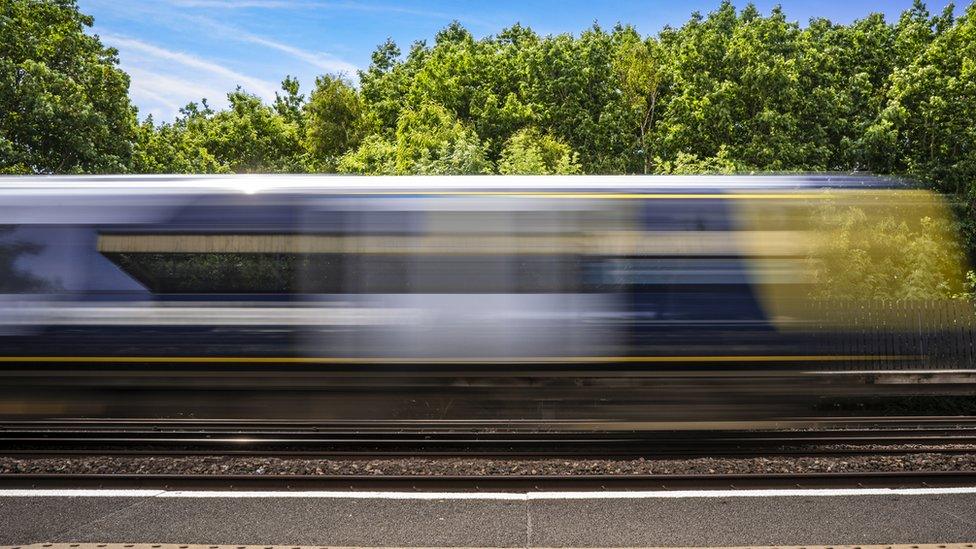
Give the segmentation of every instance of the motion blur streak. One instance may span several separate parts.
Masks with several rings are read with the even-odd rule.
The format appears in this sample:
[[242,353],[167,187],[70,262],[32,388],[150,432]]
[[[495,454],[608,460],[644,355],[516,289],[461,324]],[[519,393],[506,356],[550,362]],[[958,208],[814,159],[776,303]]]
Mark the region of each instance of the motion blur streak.
[[523,357],[461,358],[439,357],[414,358],[376,357],[363,358],[335,357],[194,357],[175,356],[165,357],[138,356],[134,357],[106,356],[67,357],[57,356],[12,356],[0,357],[0,362],[134,363],[185,362],[216,363],[275,363],[404,364],[442,363],[451,364],[485,364],[508,363],[517,364],[540,363],[615,363],[726,362],[810,362],[868,360],[896,360],[921,359],[925,357],[860,355],[827,355],[819,356],[786,355],[782,356],[691,356],[615,357],[564,356],[552,357]]
[[0,178],[0,419],[61,418],[233,418],[365,422],[469,421],[498,428],[520,421],[683,424],[716,420],[768,420],[804,413],[825,397],[955,391],[955,386],[875,382],[883,372],[956,371],[972,363],[973,311],[967,301],[950,298],[963,292],[965,262],[944,200],[899,181],[857,176],[668,177],[340,177],[335,176],[227,176]]

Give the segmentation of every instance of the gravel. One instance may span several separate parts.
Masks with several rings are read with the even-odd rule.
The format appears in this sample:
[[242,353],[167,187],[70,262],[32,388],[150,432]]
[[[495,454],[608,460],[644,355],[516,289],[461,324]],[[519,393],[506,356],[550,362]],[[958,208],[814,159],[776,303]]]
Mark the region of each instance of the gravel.
[[768,457],[669,459],[501,459],[452,457],[436,458],[394,458],[372,459],[346,458],[295,458],[216,456],[96,456],[74,457],[0,457],[0,474],[148,474],[243,475],[397,475],[430,476],[476,475],[487,476],[678,474],[771,474],[868,472],[881,471],[976,471],[976,451],[964,454],[948,454],[936,452],[832,457]]

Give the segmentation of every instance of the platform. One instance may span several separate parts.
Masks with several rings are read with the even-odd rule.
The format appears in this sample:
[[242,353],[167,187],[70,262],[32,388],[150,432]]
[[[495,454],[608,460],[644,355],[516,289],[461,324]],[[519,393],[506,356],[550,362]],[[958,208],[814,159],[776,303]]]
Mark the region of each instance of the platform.
[[151,490],[0,490],[0,545],[21,547],[42,543],[79,545],[38,546],[42,549],[169,549],[196,544],[237,546],[500,547],[644,547],[841,546],[947,544],[972,547],[976,539],[976,487],[917,489],[787,490],[654,492],[423,493],[419,492],[190,492]]

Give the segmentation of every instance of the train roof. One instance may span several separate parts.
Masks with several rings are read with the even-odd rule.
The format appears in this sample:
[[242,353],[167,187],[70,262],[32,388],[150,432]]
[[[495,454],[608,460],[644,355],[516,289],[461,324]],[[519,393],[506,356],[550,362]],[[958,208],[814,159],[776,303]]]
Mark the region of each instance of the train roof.
[[905,188],[910,184],[902,179],[863,174],[634,176],[609,175],[559,176],[380,176],[239,174],[235,175],[133,175],[31,176],[0,176],[0,194],[102,193],[111,194],[209,194],[217,193],[270,194],[390,193],[399,194],[442,192],[547,192],[564,191],[597,193],[630,192],[672,192],[695,193],[778,190]]

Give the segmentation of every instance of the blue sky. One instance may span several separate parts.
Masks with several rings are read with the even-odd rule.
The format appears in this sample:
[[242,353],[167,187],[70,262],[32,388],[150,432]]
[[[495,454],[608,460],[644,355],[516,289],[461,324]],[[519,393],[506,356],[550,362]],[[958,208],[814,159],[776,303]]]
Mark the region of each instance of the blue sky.
[[[398,2],[390,0],[79,0],[82,11],[95,17],[94,31],[108,44],[119,49],[122,67],[132,76],[130,93],[142,116],[152,113],[157,120],[171,120],[180,106],[205,96],[217,108],[226,104],[225,94],[239,85],[266,99],[272,99],[281,79],[288,74],[297,76],[307,92],[317,74],[343,72],[354,77],[356,68],[365,68],[376,45],[391,36],[405,52],[414,39],[430,39],[440,29],[456,18],[480,38],[517,22],[531,27],[541,34],[577,33],[597,21],[608,28],[618,21],[635,25],[642,34],[654,34],[666,25],[681,25],[695,9],[705,13],[716,8],[721,0],[662,1],[586,0],[538,1],[526,0],[466,1],[422,0]],[[893,21],[913,0],[759,0],[754,3],[766,14],[774,4],[781,4],[789,19],[804,22],[817,15],[846,24],[871,12],[883,12]],[[946,0],[929,1],[931,12],[941,11]]]

